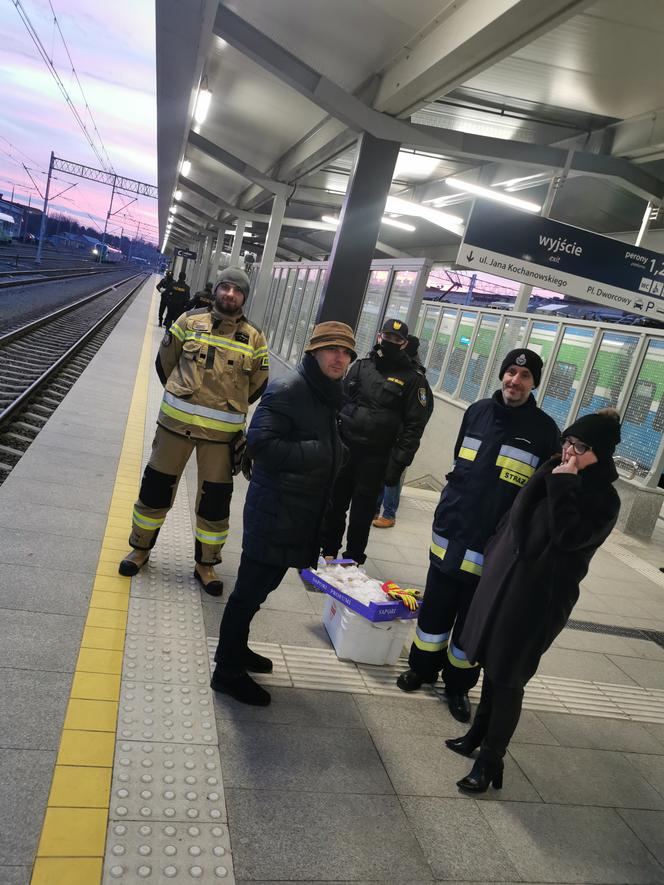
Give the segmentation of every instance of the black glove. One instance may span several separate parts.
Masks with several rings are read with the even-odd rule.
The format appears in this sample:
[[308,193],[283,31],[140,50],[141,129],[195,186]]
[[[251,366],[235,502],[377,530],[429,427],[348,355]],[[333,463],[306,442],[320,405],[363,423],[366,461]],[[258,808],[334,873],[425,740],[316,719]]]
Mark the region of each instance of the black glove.
[[246,449],[247,439],[243,431],[239,431],[233,438],[230,443],[231,468],[233,477],[238,475],[242,469],[242,463],[243,459],[246,454]]
[[248,482],[251,478],[252,470],[252,460],[245,448],[245,450],[241,460],[241,469],[242,473]]

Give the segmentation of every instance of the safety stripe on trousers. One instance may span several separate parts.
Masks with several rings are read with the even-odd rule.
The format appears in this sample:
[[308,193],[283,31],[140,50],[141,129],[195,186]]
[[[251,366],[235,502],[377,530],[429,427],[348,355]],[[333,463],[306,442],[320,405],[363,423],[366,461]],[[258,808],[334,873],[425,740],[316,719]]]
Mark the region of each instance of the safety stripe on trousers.
[[165,520],[165,517],[161,518],[154,518],[143,515],[134,508],[132,515],[132,522],[139,528],[153,531],[161,528]]
[[197,528],[195,530],[195,538],[203,544],[212,545],[223,545],[227,539],[228,535],[228,529],[220,532],[210,532]]
[[452,642],[448,645],[447,652],[447,657],[449,662],[455,667],[461,669],[469,669],[479,666],[468,660],[466,654]]
[[417,625],[413,641],[417,648],[426,652],[437,652],[443,650],[447,644],[450,636],[450,631],[440,634],[436,634],[426,633]]

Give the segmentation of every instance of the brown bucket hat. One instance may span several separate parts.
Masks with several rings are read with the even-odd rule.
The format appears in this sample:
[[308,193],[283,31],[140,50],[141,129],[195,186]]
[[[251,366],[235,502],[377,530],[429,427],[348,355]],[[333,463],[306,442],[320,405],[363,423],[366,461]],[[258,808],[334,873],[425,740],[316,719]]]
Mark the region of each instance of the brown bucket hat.
[[346,348],[351,352],[353,361],[357,358],[355,338],[351,327],[344,323],[333,321],[329,321],[317,324],[314,328],[309,342],[303,352],[312,352],[318,349],[326,347],[339,346]]

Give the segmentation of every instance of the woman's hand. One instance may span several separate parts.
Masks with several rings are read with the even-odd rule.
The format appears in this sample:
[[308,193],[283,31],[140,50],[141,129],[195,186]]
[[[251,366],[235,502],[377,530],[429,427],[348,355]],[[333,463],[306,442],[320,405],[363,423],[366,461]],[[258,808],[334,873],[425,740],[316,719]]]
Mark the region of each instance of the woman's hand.
[[571,454],[566,462],[561,463],[552,470],[552,474],[578,474],[577,458],[575,454]]

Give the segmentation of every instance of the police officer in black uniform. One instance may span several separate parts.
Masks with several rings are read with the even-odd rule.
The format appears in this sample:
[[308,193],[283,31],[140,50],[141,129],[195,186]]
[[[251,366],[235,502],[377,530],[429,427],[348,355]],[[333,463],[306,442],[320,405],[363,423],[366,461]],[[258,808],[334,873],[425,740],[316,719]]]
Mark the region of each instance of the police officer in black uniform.
[[384,485],[396,485],[403,471],[413,460],[431,412],[427,386],[405,351],[408,338],[408,326],[399,320],[387,319],[384,324],[373,349],[367,358],[356,361],[346,376],[344,387],[348,400],[340,412],[339,419],[341,437],[348,449],[347,459],[336,479],[322,531],[322,553],[327,558],[335,558],[341,545],[349,506],[350,512],[344,558],[350,558],[361,564],[366,560],[365,551],[376,506],[377,497]]
[[482,572],[485,546],[519,491],[541,463],[560,450],[560,432],[553,419],[537,406],[531,391],[539,385],[543,365],[538,353],[522,348],[510,351],[502,361],[499,376],[503,386],[490,397],[472,404],[465,412],[454,451],[455,461],[434,516],[429,568],[423,602],[419,612],[415,638],[409,654],[409,669],[399,676],[397,684],[404,692],[416,691],[424,683],[434,683],[441,670],[450,712],[458,721],[467,722],[470,717],[469,691],[479,680],[479,667],[467,659],[459,640],[467,613]]
[[186,310],[201,309],[201,308],[210,309],[214,300],[212,288],[213,288],[212,282],[207,282],[202,290],[197,291],[186,306]]
[[156,286],[157,290],[161,293],[160,297],[159,312],[159,326],[163,325],[163,320],[167,305],[167,301],[170,289],[174,282],[172,269],[166,271],[165,275]]
[[171,284],[166,297],[167,307],[165,319],[165,325],[167,329],[184,313],[191,296],[189,285],[186,282],[186,273],[183,271],[179,273],[177,282]]

